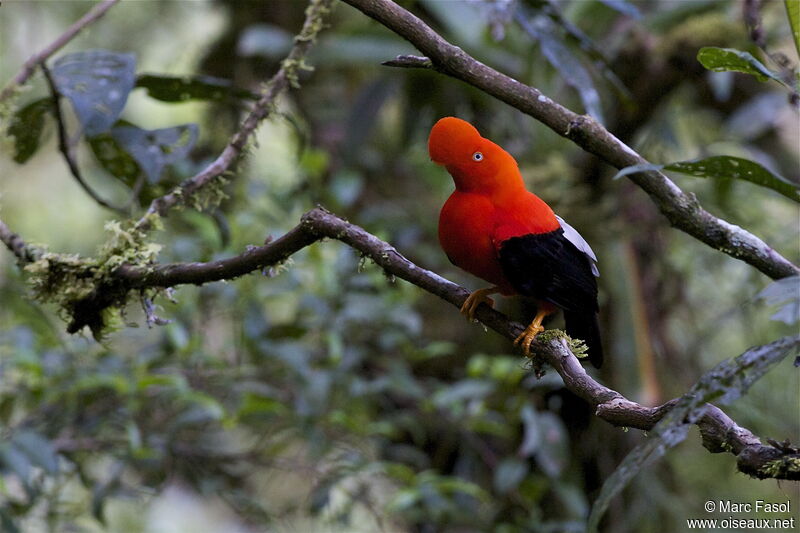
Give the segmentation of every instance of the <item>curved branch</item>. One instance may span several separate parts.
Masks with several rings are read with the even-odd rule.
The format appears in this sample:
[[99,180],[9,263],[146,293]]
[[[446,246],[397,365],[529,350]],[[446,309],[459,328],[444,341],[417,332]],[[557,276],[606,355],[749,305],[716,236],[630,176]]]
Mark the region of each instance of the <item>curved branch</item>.
[[295,38],[295,44],[273,77],[266,83],[263,93],[221,154],[206,168],[194,176],[185,180],[171,192],[152,201],[146,213],[136,224],[135,230],[144,231],[150,229],[154,216],[163,216],[169,209],[185,201],[195,193],[216,178],[224,174],[238,158],[260,123],[273,111],[275,99],[289,86],[297,86],[299,72],[304,69],[308,69],[304,62],[305,57],[323,26],[323,18],[331,9],[332,0],[311,0],[306,12],[306,17],[301,31]]
[[[75,303],[75,308],[92,310],[87,316],[99,313],[116,299],[121,292],[151,288],[164,288],[184,284],[200,284],[234,278],[279,264],[298,251],[325,238],[338,240],[368,257],[388,273],[411,283],[459,308],[470,293],[466,289],[408,260],[392,246],[364,230],[319,207],[303,215],[300,223],[281,237],[264,245],[250,247],[244,253],[230,258],[204,263],[180,263],[142,267],[123,265],[113,272],[111,278],[98,288],[88,297]],[[646,407],[627,399],[621,394],[597,382],[589,375],[562,338],[547,341],[535,340],[533,347],[536,354],[544,359],[560,375],[568,389],[592,405],[598,417],[616,426],[650,430],[678,402],[677,398],[657,407]],[[800,470],[790,467],[800,461],[800,456],[794,448],[763,445],[755,435],[747,429],[739,426],[720,409],[709,404],[696,424],[700,430],[703,444],[711,453],[728,452],[736,455],[739,470],[759,478],[800,479]],[[477,308],[476,316],[480,322],[509,339],[515,339],[525,327],[484,304]],[[35,260],[33,250],[0,220],[0,239],[23,263]],[[73,332],[87,325],[75,322],[69,326]]]
[[46,47],[26,60],[19,72],[4,89],[0,93],[0,102],[4,101],[12,95],[18,87],[26,82],[33,74],[37,66],[42,63],[64,46],[86,27],[99,19],[115,4],[120,0],[106,0],[94,6],[82,17],[71,26],[61,35]]
[[[114,274],[114,283],[123,285],[130,290],[157,287],[170,287],[182,284],[199,284],[237,277],[278,264],[305,247],[326,238],[338,240],[368,257],[388,273],[411,283],[457,307],[461,306],[469,293],[466,289],[409,261],[392,246],[364,230],[321,208],[317,208],[303,215],[300,223],[280,238],[265,245],[251,248],[238,256],[206,263],[182,263],[145,267],[122,266]],[[677,398],[657,407],[643,406],[626,398],[621,394],[597,382],[589,375],[563,339],[535,342],[534,349],[562,378],[567,388],[593,406],[598,417],[614,425],[649,430],[677,403]],[[713,453],[727,451],[737,456],[739,470],[760,478],[800,479],[800,471],[789,468],[775,469],[775,460],[786,464],[800,459],[797,453],[765,445],[749,430],[739,426],[716,406],[707,405],[703,415],[696,423],[700,430],[704,447]],[[475,316],[485,325],[509,339],[515,339],[524,326],[485,305],[480,305]]]
[[[649,163],[645,159],[589,116],[576,114],[552,100],[533,87],[526,85],[479,62],[460,48],[449,43],[416,16],[389,0],[343,0],[407,40],[428,57],[401,56],[390,62],[390,66],[431,68],[467,83],[535,118],[558,134],[571,140],[579,146],[617,168]],[[672,225],[712,247],[749,264],[774,279],[800,274],[800,269],[751,233],[714,216],[700,206],[693,194],[685,193],[663,173],[651,171],[628,175],[630,179],[646,192]]]
[[127,214],[123,208],[112,205],[97,194],[84,179],[77,162],[74,157],[69,142],[64,118],[62,112],[60,102],[62,95],[58,89],[49,69],[43,61],[40,66],[48,85],[51,95],[52,102],[57,128],[59,149],[63,156],[72,175],[78,183],[84,190],[95,202],[103,207],[121,214]]

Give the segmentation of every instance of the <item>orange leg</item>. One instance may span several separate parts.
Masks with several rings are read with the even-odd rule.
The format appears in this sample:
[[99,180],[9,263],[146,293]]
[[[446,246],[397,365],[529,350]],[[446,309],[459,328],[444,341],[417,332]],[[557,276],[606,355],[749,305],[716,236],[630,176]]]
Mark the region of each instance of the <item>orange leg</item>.
[[556,310],[548,307],[550,306],[541,306],[532,322],[528,326],[514,341],[514,345],[520,345],[526,358],[531,356],[530,347],[537,335],[546,329],[541,324],[544,318]]
[[474,315],[477,308],[481,303],[484,303],[490,307],[494,307],[494,301],[490,298],[488,296],[499,292],[499,288],[495,286],[487,288],[479,289],[473,292],[469,295],[460,309],[460,312],[466,316],[470,321],[474,320]]

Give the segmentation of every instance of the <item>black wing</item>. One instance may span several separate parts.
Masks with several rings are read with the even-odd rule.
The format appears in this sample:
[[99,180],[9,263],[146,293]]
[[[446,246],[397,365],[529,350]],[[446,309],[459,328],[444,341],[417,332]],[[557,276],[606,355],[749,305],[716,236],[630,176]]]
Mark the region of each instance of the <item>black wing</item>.
[[564,223],[569,234],[562,228],[543,234],[531,234],[511,238],[501,243],[498,253],[499,260],[505,276],[518,293],[552,303],[564,310],[565,328],[570,337],[584,340],[588,348],[589,359],[594,366],[599,368],[603,361],[603,351],[597,315],[598,310],[595,256],[588,245],[576,231]]
[[580,250],[565,236],[562,227],[554,231],[542,234],[528,234],[523,236],[510,238],[499,245],[498,258],[505,276],[515,290],[521,294],[549,302],[567,311],[594,312],[598,311],[597,298],[597,284],[593,270],[593,262],[585,252]]

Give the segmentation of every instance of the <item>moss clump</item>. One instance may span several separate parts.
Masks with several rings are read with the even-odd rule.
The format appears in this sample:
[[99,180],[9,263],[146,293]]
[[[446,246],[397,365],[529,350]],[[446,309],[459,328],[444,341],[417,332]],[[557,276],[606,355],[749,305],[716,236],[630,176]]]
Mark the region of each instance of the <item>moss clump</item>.
[[299,59],[288,59],[288,58],[283,61],[281,65],[285,73],[287,81],[292,88],[296,89],[300,88],[299,77],[299,73],[302,71],[306,71],[310,72],[314,70],[314,67],[308,64],[303,58]]
[[81,299],[87,297],[94,288],[93,280],[95,276],[96,262],[90,259],[82,258],[76,254],[58,254],[44,251],[36,261],[26,265],[24,269],[29,276],[28,281],[34,296],[37,300],[54,302],[62,309],[68,301]]
[[800,472],[800,458],[794,456],[792,457],[784,457],[770,461],[763,466],[759,471],[766,476],[765,477],[782,479],[784,478],[795,479]]
[[582,359],[588,357],[588,348],[584,341],[580,339],[573,339],[567,335],[566,338],[569,347],[572,352],[577,358]]
[[544,331],[537,336],[537,340],[544,342],[560,339],[565,339],[570,350],[574,355],[580,359],[588,357],[588,348],[583,340],[571,338],[565,331],[558,329],[550,329]]
[[25,266],[29,284],[37,301],[56,303],[62,318],[69,321],[68,332],[76,332],[88,325],[96,339],[100,338],[109,323],[109,318],[126,304],[130,289],[114,278],[113,274],[123,264],[142,266],[152,263],[161,249],[160,245],[147,241],[145,231],[135,229],[134,224],[111,221],[104,227],[110,234],[109,238],[100,248],[96,257],[85,258],[75,254],[63,254],[43,252],[37,260]]
[[201,211],[214,208],[221,204],[225,199],[229,198],[223,187],[229,182],[228,177],[231,173],[225,172],[211,179],[201,187],[196,189],[189,194],[184,196],[183,201],[190,203],[190,207],[196,210]]

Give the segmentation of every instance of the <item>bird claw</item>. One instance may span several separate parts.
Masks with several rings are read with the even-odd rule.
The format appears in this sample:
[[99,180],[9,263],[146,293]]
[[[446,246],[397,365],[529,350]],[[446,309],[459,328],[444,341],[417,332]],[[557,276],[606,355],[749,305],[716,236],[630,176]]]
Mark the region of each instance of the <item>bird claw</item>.
[[494,303],[493,299],[487,296],[496,292],[496,288],[486,288],[484,289],[478,289],[470,294],[462,305],[460,309],[461,314],[465,315],[470,321],[474,320],[474,315],[478,306],[483,303],[493,308],[494,307]]
[[526,357],[531,357],[530,346],[538,334],[542,332],[545,328],[538,324],[532,323],[515,339],[513,344],[516,346],[520,345]]

